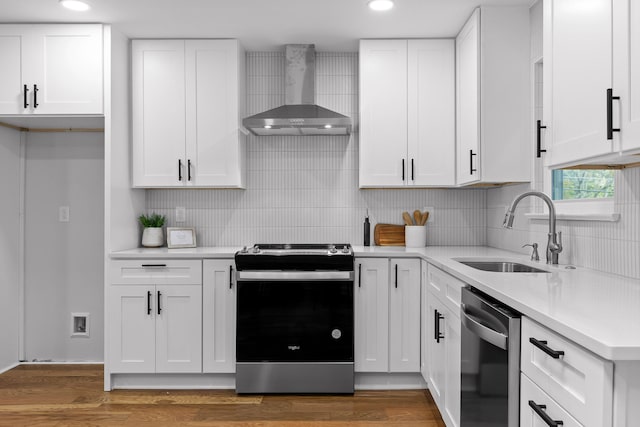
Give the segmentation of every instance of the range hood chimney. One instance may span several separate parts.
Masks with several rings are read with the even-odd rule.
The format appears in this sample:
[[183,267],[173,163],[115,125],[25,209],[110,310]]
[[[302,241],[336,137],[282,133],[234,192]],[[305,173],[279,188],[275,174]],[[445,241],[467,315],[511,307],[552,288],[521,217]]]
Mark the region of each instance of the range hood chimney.
[[352,120],[348,117],[315,104],[315,45],[285,45],[286,58],[285,105],[243,119],[243,126],[256,135],[262,136],[275,135],[350,135],[352,127]]

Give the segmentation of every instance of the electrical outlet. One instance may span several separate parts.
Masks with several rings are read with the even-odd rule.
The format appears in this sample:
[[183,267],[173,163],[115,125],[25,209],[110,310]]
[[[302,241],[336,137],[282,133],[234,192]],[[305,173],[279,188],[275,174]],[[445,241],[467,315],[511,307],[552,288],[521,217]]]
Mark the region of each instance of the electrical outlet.
[[70,210],[69,206],[60,206],[59,209],[59,222],[69,222],[70,218]]
[[427,222],[427,224],[433,224],[435,221],[435,208],[431,206],[429,206],[423,208],[423,212],[429,212],[429,216]]
[[184,223],[186,220],[186,211],[185,207],[176,207],[175,210],[175,219],[176,223]]
[[79,337],[90,338],[90,313],[71,313],[71,337]]

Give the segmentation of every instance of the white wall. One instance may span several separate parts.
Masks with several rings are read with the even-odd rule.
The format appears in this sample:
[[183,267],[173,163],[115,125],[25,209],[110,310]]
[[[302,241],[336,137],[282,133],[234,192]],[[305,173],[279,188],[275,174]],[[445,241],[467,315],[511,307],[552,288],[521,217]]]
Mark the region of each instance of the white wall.
[[[401,211],[435,207],[435,212],[427,224],[429,245],[483,245],[486,241],[486,189],[358,190],[358,132],[350,137],[249,137],[247,141],[247,190],[147,190],[146,210],[166,214],[169,226],[195,226],[199,246],[246,245],[267,242],[344,242],[363,244],[362,224],[368,207],[373,227],[377,222],[402,224]],[[337,53],[317,52],[317,103],[353,118],[357,129],[358,113],[358,53]],[[247,56],[247,116],[284,104],[284,57],[280,52],[249,52]],[[176,224],[174,210],[176,206],[186,207],[186,223]]]
[[0,126],[0,196],[2,200],[0,212],[0,372],[15,365],[19,359],[19,264],[20,238],[19,234],[20,192],[20,132]]
[[[64,133],[28,133],[26,145],[25,228],[25,348],[26,360],[83,361],[103,361],[103,277],[104,158],[104,137],[102,133]],[[71,338],[71,312],[90,313],[90,338]],[[70,206],[70,222],[58,222],[59,206]]]

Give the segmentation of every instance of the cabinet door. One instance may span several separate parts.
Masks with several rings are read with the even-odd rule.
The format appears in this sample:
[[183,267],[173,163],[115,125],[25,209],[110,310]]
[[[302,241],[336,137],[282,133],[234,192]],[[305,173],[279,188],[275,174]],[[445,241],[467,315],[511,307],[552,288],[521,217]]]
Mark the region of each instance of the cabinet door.
[[185,156],[185,60],[184,40],[133,40],[132,45],[132,91],[133,155],[133,185],[137,187],[160,187],[183,186],[187,178],[187,166]]
[[420,259],[391,259],[391,279],[389,287],[389,304],[390,308],[389,319],[389,372],[420,372]]
[[446,380],[446,363],[445,340],[438,337],[444,334],[444,324],[443,319],[446,308],[436,297],[433,292],[429,292],[427,300],[427,310],[424,312],[427,317],[427,347],[428,373],[428,384],[429,390],[443,416]]
[[158,285],[156,289],[156,372],[161,373],[197,373],[202,372],[202,285]]
[[2,65],[0,68],[0,114],[21,114],[29,111],[25,104],[31,104],[30,99],[25,99],[23,95],[24,85],[28,83],[23,81],[22,52],[26,42],[23,32],[23,26],[19,25],[0,25],[0,58],[2,58]]
[[362,258],[356,260],[356,277],[354,293],[355,316],[354,334],[355,338],[354,346],[355,372],[387,372],[389,365],[388,355],[389,351],[389,342],[388,338],[389,328],[389,263],[387,259],[381,258]]
[[240,79],[245,79],[240,73],[239,60],[240,52],[237,40],[187,40],[185,53],[186,63],[186,141],[187,185],[198,186],[218,186],[235,187],[244,185],[241,173],[241,163],[243,146],[240,142],[239,121],[240,108],[239,101],[239,91]]
[[620,97],[619,103],[620,107],[619,111],[621,132],[613,136],[620,139],[620,149],[624,151],[640,149],[640,4],[633,0],[615,0],[614,4],[613,47],[613,94]]
[[111,286],[109,293],[109,322],[108,326],[109,332],[109,369],[111,373],[155,373],[155,288],[151,286]]
[[480,177],[480,154],[479,149],[480,141],[480,10],[476,9],[456,38],[456,125],[457,133],[456,137],[457,155],[457,184],[463,184],[478,181]]
[[455,185],[455,60],[453,40],[408,40],[408,49],[408,184],[422,186],[429,185]]
[[33,51],[24,51],[23,62],[24,82],[34,89],[31,93],[31,112],[35,114],[102,114],[103,110],[103,30],[102,25],[93,24],[83,25],[36,25],[27,27],[27,34],[33,39],[30,45]]
[[551,145],[548,155],[549,165],[559,165],[569,162],[577,161],[612,152],[613,148],[612,141],[608,141],[606,133],[607,121],[607,89],[612,87],[612,0],[598,0],[588,1],[588,8],[583,0],[544,0],[544,80],[546,89],[545,108],[551,114],[551,122],[547,124],[547,136],[551,136]]
[[407,40],[360,40],[360,133],[359,140],[360,148],[359,187],[394,186],[405,186],[408,178],[407,149]]
[[236,292],[236,288],[233,278],[233,260],[205,260],[203,265],[203,373],[235,373]]

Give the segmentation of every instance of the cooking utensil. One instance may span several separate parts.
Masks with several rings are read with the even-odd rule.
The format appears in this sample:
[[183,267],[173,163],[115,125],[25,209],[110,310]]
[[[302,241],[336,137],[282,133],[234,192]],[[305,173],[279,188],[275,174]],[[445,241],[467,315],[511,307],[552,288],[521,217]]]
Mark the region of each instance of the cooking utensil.
[[428,219],[429,215],[429,211],[425,211],[422,215],[420,223],[420,225],[425,225]]
[[413,216],[415,225],[422,225],[421,223],[422,217],[422,212],[421,214],[420,210],[416,210],[413,212]]
[[406,225],[414,225],[413,221],[411,217],[408,212],[404,211],[402,214],[403,219]]

